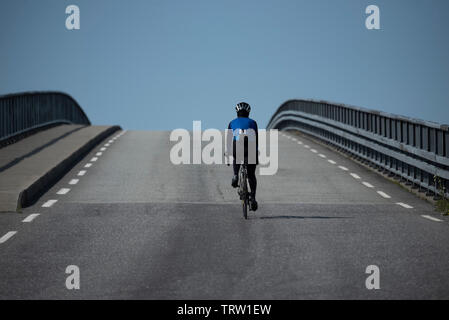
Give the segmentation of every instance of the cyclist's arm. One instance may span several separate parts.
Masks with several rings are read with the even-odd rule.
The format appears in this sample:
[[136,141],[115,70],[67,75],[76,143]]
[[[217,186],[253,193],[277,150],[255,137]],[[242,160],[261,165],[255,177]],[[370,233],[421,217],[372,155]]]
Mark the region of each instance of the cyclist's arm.
[[259,150],[258,145],[258,128],[257,123],[258,122],[254,121],[255,128],[256,140],[256,148],[257,152]]
[[224,156],[228,158],[230,157],[231,147],[230,143],[232,143],[233,137],[233,135],[229,133],[232,132],[231,123],[232,122],[229,122],[228,127],[227,135],[226,139],[227,143],[225,147],[225,149]]

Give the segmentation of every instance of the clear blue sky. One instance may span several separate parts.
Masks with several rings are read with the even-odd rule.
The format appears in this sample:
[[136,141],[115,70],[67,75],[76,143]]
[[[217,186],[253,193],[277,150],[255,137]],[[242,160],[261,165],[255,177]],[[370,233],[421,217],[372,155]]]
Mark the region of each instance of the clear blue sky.
[[[81,105],[94,124],[119,124],[128,129],[167,130],[177,128],[192,128],[192,120],[203,120],[203,127],[222,128],[234,115],[233,105],[240,100],[248,101],[253,107],[253,116],[263,128],[275,109],[284,101],[293,98],[309,98],[330,100],[449,124],[449,1],[445,0],[313,0],[305,1],[191,0],[187,1],[159,0],[107,0],[35,0],[1,0],[0,5],[0,94],[31,90],[59,90],[71,94]],[[365,7],[370,4],[379,5],[381,13],[381,30],[375,31],[365,29]],[[70,4],[78,5],[81,12],[81,30],[69,31],[65,28],[65,7]]]

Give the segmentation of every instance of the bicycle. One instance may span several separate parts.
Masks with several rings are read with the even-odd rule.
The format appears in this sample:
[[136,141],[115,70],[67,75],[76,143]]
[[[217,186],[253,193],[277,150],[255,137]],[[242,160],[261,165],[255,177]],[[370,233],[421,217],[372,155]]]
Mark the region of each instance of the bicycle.
[[242,202],[243,214],[244,219],[248,219],[248,209],[249,199],[248,184],[248,180],[247,167],[246,163],[242,163],[240,167],[238,178],[238,194]]

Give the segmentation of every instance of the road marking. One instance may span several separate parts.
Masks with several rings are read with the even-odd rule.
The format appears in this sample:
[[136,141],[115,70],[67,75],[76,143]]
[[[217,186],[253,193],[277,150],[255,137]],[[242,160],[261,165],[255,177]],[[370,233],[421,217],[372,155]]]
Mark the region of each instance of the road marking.
[[94,157],[89,161],[94,162],[98,160],[98,158],[96,157]]
[[361,179],[359,175],[358,177],[358,175],[354,173],[350,173],[351,176],[356,179]]
[[98,152],[97,151],[96,156],[101,156],[102,154],[102,152]]
[[296,142],[300,145],[302,145],[304,143],[300,141]]
[[103,147],[99,150],[101,151],[105,151],[106,149],[107,148]]
[[43,207],[50,207],[58,201],[59,200],[49,200],[45,202],[42,206]]
[[70,188],[61,188],[57,193],[57,194],[62,195],[67,194],[70,190]]
[[332,160],[329,159],[328,162],[332,164],[336,164],[336,162]]
[[109,140],[108,143],[113,143],[114,141],[113,140]]
[[88,163],[83,167],[88,168],[92,166],[92,163]]
[[9,231],[9,232],[5,234],[5,235],[0,238],[0,244],[4,243],[17,233],[17,231]]
[[309,150],[315,153],[317,153],[317,150],[313,149],[311,149]]
[[297,141],[297,139],[293,137],[292,139],[293,141]]
[[348,168],[347,168],[343,166],[338,166],[338,168],[342,169],[340,170],[348,171]]
[[304,145],[305,148],[311,148],[307,145]]
[[319,154],[320,157],[325,158],[326,158],[326,156],[322,154]]
[[27,216],[24,220],[21,221],[27,223],[28,223],[33,221],[36,217],[40,215],[39,213],[33,213],[35,214],[31,214]]
[[381,191],[377,191],[378,194],[387,199],[389,199],[392,197],[387,194]]
[[79,170],[78,176],[84,176],[86,172],[85,170],[81,170],[80,172]]
[[442,222],[443,220],[438,219],[428,215],[421,215],[422,217],[430,220],[438,222]]
[[79,181],[79,179],[71,179],[69,182],[70,185],[74,185],[78,183]]
[[374,188],[374,186],[367,182],[362,182],[362,184],[369,188]]
[[103,146],[108,147],[111,145],[108,143],[107,143]]
[[397,202],[396,204],[408,209],[414,208],[413,207],[407,204],[401,202]]

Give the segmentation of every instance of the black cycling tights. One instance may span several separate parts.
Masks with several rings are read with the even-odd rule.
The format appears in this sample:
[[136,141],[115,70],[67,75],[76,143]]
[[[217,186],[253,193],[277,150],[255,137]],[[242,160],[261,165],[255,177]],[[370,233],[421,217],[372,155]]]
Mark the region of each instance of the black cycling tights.
[[[256,194],[257,185],[257,181],[255,173],[257,164],[249,164],[247,165],[248,179],[251,191],[251,194],[254,198]],[[240,164],[233,164],[233,167],[234,175],[238,175],[240,167]]]

